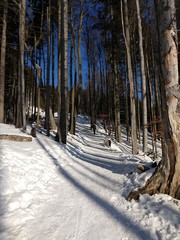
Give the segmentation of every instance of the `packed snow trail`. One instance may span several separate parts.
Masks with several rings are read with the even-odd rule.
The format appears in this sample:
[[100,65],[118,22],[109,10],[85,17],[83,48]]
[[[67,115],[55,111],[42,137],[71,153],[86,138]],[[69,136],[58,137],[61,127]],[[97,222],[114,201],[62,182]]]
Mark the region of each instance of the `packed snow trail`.
[[[151,172],[139,175],[136,167],[139,162],[143,162],[143,157],[137,156],[132,158],[132,156],[118,145],[112,143],[111,148],[103,146],[104,134],[98,132],[94,135],[90,129],[88,124],[80,122],[76,136],[69,135],[67,145],[62,145],[47,137],[42,134],[37,133],[37,138],[30,142],[14,142],[5,140],[0,142],[1,159],[0,168],[0,178],[1,182],[0,197],[0,240],[96,240],[110,240],[141,239],[145,240],[168,239],[180,239],[180,230],[179,201],[174,202],[171,197],[164,195],[152,196],[142,196],[139,201],[127,202],[126,198],[129,191],[150,176]],[[16,133],[20,130],[15,129],[11,126],[0,124],[1,128],[0,132],[12,132]]]

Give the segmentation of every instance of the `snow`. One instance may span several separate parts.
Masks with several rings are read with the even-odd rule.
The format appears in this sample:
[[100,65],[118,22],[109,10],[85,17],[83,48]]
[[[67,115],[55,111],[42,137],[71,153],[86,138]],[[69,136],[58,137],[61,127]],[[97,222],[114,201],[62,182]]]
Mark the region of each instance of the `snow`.
[[[54,141],[52,137],[48,137],[37,131],[37,138],[33,138],[31,142],[18,142],[0,139],[0,240],[121,240],[135,240],[139,239],[148,240],[164,239],[175,240],[180,239],[180,201],[174,199],[167,195],[160,194],[152,196],[146,195],[142,195],[138,201],[127,202],[126,198],[131,190],[144,185],[145,181],[150,177],[154,170],[152,169],[141,174],[137,168],[138,163],[147,163],[151,164],[152,160],[148,156],[140,155],[132,156],[130,152],[130,147],[124,139],[120,145],[113,141],[111,147],[104,146],[103,142],[106,136],[103,128],[99,127],[98,132],[94,135],[90,128],[87,117],[79,116],[77,124],[77,132],[75,136],[68,134],[68,141],[67,145],[62,145]],[[20,129],[15,129],[13,125],[0,124],[0,134],[8,134],[29,135],[31,128],[28,127],[27,132],[23,133]]]

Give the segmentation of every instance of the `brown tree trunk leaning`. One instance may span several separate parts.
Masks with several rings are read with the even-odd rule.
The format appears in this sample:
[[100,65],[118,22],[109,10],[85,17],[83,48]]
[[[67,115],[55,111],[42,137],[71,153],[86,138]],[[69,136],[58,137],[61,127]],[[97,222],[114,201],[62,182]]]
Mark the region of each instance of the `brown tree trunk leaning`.
[[177,39],[175,9],[175,4],[174,0],[164,0],[160,2],[162,3],[156,2],[158,11],[159,19],[159,39],[160,55],[161,63],[160,67],[161,79],[161,98],[163,134],[162,145],[162,160],[152,177],[147,181],[146,185],[142,188],[130,193],[128,199],[129,200],[138,198],[140,194],[148,194],[161,193],[168,194],[175,198],[180,199],[180,88],[178,76],[178,62]]

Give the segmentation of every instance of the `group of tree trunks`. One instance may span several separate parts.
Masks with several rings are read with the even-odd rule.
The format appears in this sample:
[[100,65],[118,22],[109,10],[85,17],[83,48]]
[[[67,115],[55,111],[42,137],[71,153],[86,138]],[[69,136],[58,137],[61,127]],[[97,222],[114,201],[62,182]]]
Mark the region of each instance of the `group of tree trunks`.
[[[45,127],[49,136],[52,119],[51,108],[54,115],[55,109],[58,113],[57,140],[66,144],[68,130],[75,135],[77,113],[86,112],[91,118],[91,123],[95,122],[98,115],[107,115],[109,121],[113,122],[116,141],[121,142],[121,123],[125,123],[127,131],[127,140],[132,142],[132,154],[138,154],[138,148],[137,141],[141,142],[141,128],[143,133],[143,152],[148,153],[148,141],[147,137],[148,131],[151,135],[153,150],[157,156],[157,148],[156,144],[157,136],[161,138],[162,144],[162,160],[152,177],[148,181],[144,187],[130,194],[127,199],[138,198],[140,194],[148,193],[152,194],[158,192],[169,194],[174,197],[180,199],[180,95],[178,65],[178,48],[176,20],[176,9],[174,0],[150,1],[129,0],[113,1],[77,1],[73,0],[53,1],[37,1],[13,0],[11,5],[8,0],[3,0],[0,4],[1,57],[0,62],[0,122],[6,122],[8,113],[13,113],[13,122],[16,127],[26,129],[26,117],[27,109],[33,106],[32,118],[39,124],[41,106],[46,110],[46,120]],[[87,62],[87,83],[87,88],[83,90],[83,73],[82,42],[85,43]],[[54,82],[56,76],[58,84],[56,90]],[[68,63],[68,44],[70,45],[69,52],[69,66]],[[9,17],[13,14],[14,19],[10,22]],[[55,66],[59,66],[56,75]],[[70,80],[68,93],[68,75]],[[70,112],[70,119],[67,118]]]

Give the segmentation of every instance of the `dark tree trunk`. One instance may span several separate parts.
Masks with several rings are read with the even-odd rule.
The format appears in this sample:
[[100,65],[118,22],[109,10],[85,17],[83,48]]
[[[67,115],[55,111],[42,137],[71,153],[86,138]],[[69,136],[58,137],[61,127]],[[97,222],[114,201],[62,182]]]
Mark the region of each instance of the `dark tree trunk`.
[[60,119],[60,127],[61,137],[60,139],[63,144],[66,144],[67,134],[67,130],[68,120],[67,121],[68,114],[67,116],[68,110],[68,97],[67,93],[68,71],[68,5],[67,1],[62,1],[61,4],[61,50],[61,85],[60,83],[61,89],[61,100]]
[[16,127],[19,128],[23,127],[24,131],[26,128],[26,117],[25,98],[25,89],[24,70],[24,55],[25,37],[25,18],[26,6],[26,2],[25,0],[21,0],[19,4],[19,54],[20,58],[18,74],[18,103],[17,114]]
[[4,98],[5,76],[5,68],[6,44],[6,38],[7,20],[7,13],[8,11],[7,0],[5,0],[4,3],[4,8],[3,17],[2,24],[3,22],[2,35],[1,47],[0,70],[0,123],[3,123],[4,121]]

